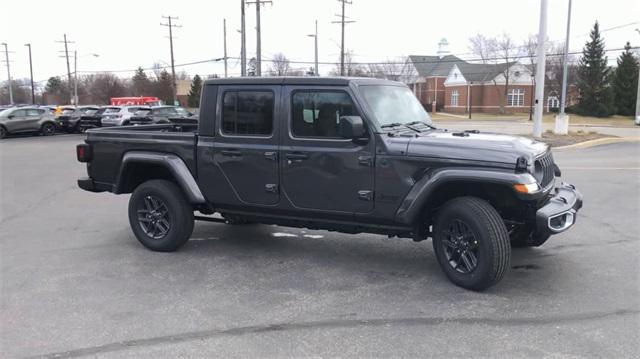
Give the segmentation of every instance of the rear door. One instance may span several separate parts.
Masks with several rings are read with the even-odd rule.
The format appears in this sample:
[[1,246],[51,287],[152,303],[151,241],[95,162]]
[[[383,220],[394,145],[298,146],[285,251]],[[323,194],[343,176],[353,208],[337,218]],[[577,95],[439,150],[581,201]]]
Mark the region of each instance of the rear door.
[[280,110],[279,102],[281,89],[279,85],[253,87],[248,85],[227,86],[221,85],[217,92],[217,112],[215,124],[215,141],[210,144],[210,152],[216,165],[229,185],[224,187],[233,189],[233,196],[221,195],[215,197],[223,198],[231,204],[252,205],[275,205],[280,201],[278,153],[278,133],[276,123]]
[[25,129],[37,131],[35,130],[39,130],[40,126],[39,122],[41,118],[45,114],[45,110],[39,109],[27,109],[26,112],[25,125]]

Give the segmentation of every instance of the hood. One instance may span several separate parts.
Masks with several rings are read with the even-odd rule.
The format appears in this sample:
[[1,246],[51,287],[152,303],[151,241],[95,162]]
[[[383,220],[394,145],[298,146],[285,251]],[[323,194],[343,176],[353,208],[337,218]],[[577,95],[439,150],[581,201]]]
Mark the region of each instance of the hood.
[[533,158],[547,151],[549,145],[524,137],[490,133],[461,132],[442,130],[436,130],[419,134],[417,137],[408,137],[407,155],[478,161],[507,163],[515,165],[517,158],[522,156],[527,158],[528,163],[533,163]]

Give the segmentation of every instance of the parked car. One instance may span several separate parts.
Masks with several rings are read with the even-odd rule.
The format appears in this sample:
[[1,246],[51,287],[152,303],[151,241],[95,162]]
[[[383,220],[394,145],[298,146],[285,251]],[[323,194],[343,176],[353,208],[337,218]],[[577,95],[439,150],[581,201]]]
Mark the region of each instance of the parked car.
[[101,108],[97,106],[80,106],[76,108],[66,109],[62,111],[62,114],[57,117],[58,127],[62,130],[68,133],[77,133],[82,132],[81,124],[80,120],[81,116],[95,114]]
[[108,111],[103,114],[102,121],[102,127],[116,126],[129,125],[130,120],[137,112],[142,111],[147,111],[151,108],[147,106],[121,106],[117,107],[111,107]]
[[172,119],[176,120],[187,119],[194,117],[194,114],[181,107],[177,106],[155,106],[147,109],[141,110],[135,113],[129,120],[130,124],[140,125],[147,124],[151,124],[170,123]]
[[5,109],[0,112],[0,139],[5,137],[10,134],[29,132],[39,133],[43,135],[53,135],[56,129],[56,125],[54,116],[47,108],[33,107],[14,107]]
[[[196,220],[239,223],[248,222],[355,233],[374,233],[420,241],[431,238],[436,258],[447,277],[458,286],[479,291],[498,283],[510,267],[511,246],[540,246],[550,237],[574,226],[583,197],[574,186],[557,180],[561,174],[548,145],[531,139],[498,134],[437,129],[410,89],[402,83],[377,79],[276,77],[213,79],[204,82],[198,131],[172,124],[88,130],[85,142],[76,147],[77,160],[87,163],[88,177],[77,180],[80,188],[94,192],[130,193],[128,212],[132,232],[142,244],[153,251],[175,251],[188,241]],[[218,214],[223,218],[194,215],[194,210],[206,215]]]

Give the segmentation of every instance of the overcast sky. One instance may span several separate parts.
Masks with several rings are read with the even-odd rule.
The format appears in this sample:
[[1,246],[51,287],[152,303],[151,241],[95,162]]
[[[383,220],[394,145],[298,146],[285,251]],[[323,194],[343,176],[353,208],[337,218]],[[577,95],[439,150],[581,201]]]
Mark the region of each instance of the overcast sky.
[[[176,64],[223,57],[223,18],[227,18],[227,37],[230,75],[239,75],[240,34],[240,0],[220,0],[198,1],[187,0],[121,1],[43,1],[4,1],[0,26],[0,42],[7,42],[9,46],[13,79],[29,77],[28,56],[25,43],[32,43],[35,81],[44,81],[50,76],[67,74],[65,60],[59,56],[64,48],[59,42],[65,32],[71,41],[70,50],[78,50],[78,71],[126,70],[170,62],[168,29],[160,25],[162,15],[178,16],[181,28],[175,29],[174,47]],[[356,61],[379,61],[411,54],[435,55],[438,41],[443,37],[449,41],[452,54],[468,55],[468,38],[477,33],[493,36],[506,32],[519,44],[530,34],[537,34],[540,0],[473,0],[463,1],[395,0],[391,1],[353,0],[353,5],[347,5],[347,15],[357,22],[347,25],[346,48],[354,51]],[[340,26],[332,23],[340,11],[340,3],[335,0],[273,0],[273,5],[263,5],[261,18],[263,59],[267,60],[280,51],[292,60],[313,61],[313,39],[305,36],[314,32],[314,20],[318,20],[320,62],[336,62],[339,56]],[[631,23],[635,24],[605,31],[604,36],[607,48],[621,48],[627,40],[636,45],[640,44],[640,34],[634,30],[640,27],[640,0],[574,0],[573,5],[570,46],[573,51],[581,49],[594,22],[598,20],[604,30]],[[568,0],[549,0],[548,36],[553,40],[564,40]],[[255,56],[255,5],[249,5],[246,12],[248,58]],[[179,67],[190,74],[224,74],[221,62]],[[321,66],[321,73],[325,74],[332,66]],[[269,62],[263,62],[263,71],[268,70]],[[292,64],[292,67],[307,67],[311,65]],[[6,71],[2,70],[0,79],[6,79]],[[617,56],[616,52],[608,54],[611,59]],[[124,71],[121,76],[131,76]]]

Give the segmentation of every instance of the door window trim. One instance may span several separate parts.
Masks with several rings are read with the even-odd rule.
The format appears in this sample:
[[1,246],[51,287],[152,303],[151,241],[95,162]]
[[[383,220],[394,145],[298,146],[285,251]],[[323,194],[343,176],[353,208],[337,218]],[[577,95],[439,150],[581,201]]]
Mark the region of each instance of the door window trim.
[[[232,88],[228,89],[224,89],[221,93],[218,94],[220,103],[219,104],[219,111],[220,116],[217,120],[218,128],[217,132],[221,137],[232,138],[266,139],[270,139],[274,138],[276,127],[276,108],[277,104],[275,91],[272,89],[248,88]],[[224,96],[229,92],[269,92],[273,95],[272,101],[273,105],[272,124],[271,133],[268,135],[249,135],[245,134],[243,135],[225,134],[223,130],[224,110]]]
[[[353,142],[352,139],[345,138],[323,137],[313,137],[309,136],[303,137],[298,137],[294,135],[292,131],[293,123],[293,98],[296,93],[300,92],[305,93],[313,92],[320,93],[318,92],[332,93],[341,92],[346,94],[352,102],[353,106],[365,123],[365,121],[362,115],[362,110],[358,107],[357,103],[348,91],[344,89],[294,89],[290,91],[289,98],[289,105],[290,111],[288,111],[287,131],[290,139],[296,141],[313,141],[336,142],[344,143]],[[369,136],[369,131],[366,125],[367,136]]]

